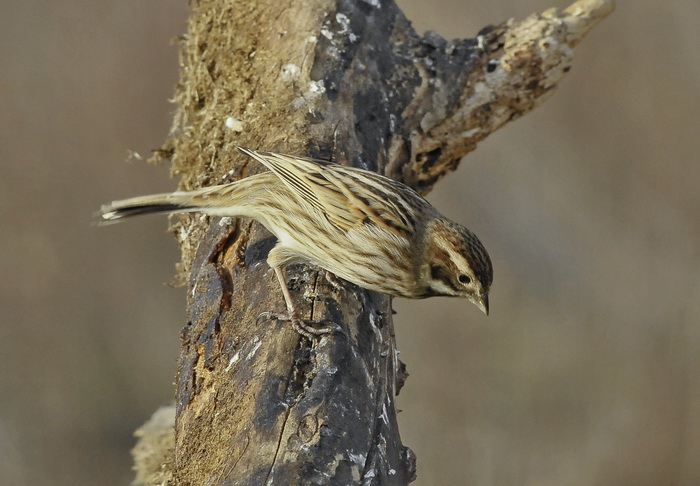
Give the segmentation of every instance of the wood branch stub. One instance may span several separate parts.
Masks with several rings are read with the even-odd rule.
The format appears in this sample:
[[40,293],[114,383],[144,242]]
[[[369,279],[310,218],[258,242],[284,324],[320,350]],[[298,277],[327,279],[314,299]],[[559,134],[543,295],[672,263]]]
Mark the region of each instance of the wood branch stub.
[[[484,29],[476,39],[446,41],[433,32],[420,37],[392,1],[313,0],[300,2],[193,0],[188,30],[181,42],[181,78],[175,97],[178,107],[171,136],[156,155],[170,158],[183,189],[216,184],[264,170],[234,149],[236,145],[334,160],[390,175],[424,192],[458,164],[460,158],[494,130],[536,106],[553,88],[571,63],[571,50],[595,17],[584,5],[598,5],[598,14],[611,2],[579,0],[576,7]],[[330,283],[322,271],[302,265],[288,269],[289,286],[304,319],[329,320],[344,330],[312,343],[299,337],[287,322],[258,318],[263,312],[284,310],[284,300],[265,258],[276,241],[258,224],[251,221],[186,215],[173,220],[173,229],[182,249],[181,279],[188,287],[187,324],[183,330],[177,382],[173,481],[180,484],[406,484],[415,478],[414,454],[400,442],[394,399],[407,375],[397,357],[390,298],[343,283]]]
[[[597,23],[614,10],[613,0],[578,0],[564,10],[550,9],[541,14],[534,14],[520,21],[510,20],[499,25],[485,28],[473,39],[446,41],[434,33],[428,33],[422,41],[429,47],[418,57],[424,61],[418,64],[422,81],[413,101],[404,112],[404,118],[414,120],[409,142],[410,161],[390,160],[390,176],[402,179],[423,193],[428,192],[439,179],[456,168],[461,158],[476,148],[476,144],[508,122],[516,119],[538,106],[551,94],[570,68],[573,58],[573,49]],[[395,139],[397,146],[406,142]],[[391,152],[402,152],[393,146]]]

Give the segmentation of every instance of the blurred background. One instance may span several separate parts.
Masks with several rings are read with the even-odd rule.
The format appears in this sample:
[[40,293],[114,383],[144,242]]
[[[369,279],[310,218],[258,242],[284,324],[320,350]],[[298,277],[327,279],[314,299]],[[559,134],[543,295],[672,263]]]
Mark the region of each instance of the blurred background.
[[[494,134],[465,159],[458,171],[438,185],[429,198],[446,214],[477,232],[491,253],[496,271],[488,319],[463,300],[395,301],[398,344],[411,375],[398,400],[403,441],[418,454],[418,485],[700,485],[700,230],[699,97],[700,88],[700,2],[619,1],[616,12],[602,22],[577,49],[572,70],[552,98],[539,109]],[[165,139],[174,107],[169,101],[177,81],[177,50],[171,41],[185,31],[186,4],[169,0],[43,1],[3,2],[0,23],[0,311],[0,390],[0,485],[129,484],[133,433],[160,405],[171,402],[180,331],[184,321],[184,290],[168,287],[180,254],[163,218],[149,218],[100,229],[90,226],[92,214],[103,203],[126,196],[175,188],[167,167],[126,161],[129,149],[146,156]],[[570,3],[562,0],[437,0],[400,2],[418,30],[435,29],[446,38],[471,37],[484,26]]]

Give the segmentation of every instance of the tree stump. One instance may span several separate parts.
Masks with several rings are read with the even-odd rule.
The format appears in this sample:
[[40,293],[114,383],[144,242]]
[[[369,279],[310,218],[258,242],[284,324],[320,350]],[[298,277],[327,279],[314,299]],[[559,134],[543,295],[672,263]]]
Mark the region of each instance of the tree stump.
[[[178,107],[171,134],[155,157],[171,159],[173,174],[181,177],[180,189],[190,189],[245,177],[264,169],[235,150],[234,145],[330,160],[382,173],[426,193],[487,135],[540,104],[572,65],[572,49],[595,24],[614,9],[611,0],[578,0],[569,7],[484,28],[475,38],[449,41],[432,32],[419,36],[392,0],[294,2],[193,0],[187,33],[181,39],[181,78],[174,97]],[[284,310],[284,300],[273,273],[264,261],[275,240],[256,222],[189,214],[172,219],[172,229],[182,248],[181,281],[188,287],[187,316],[177,377],[175,441],[158,439],[159,446],[135,448],[137,484],[233,485],[292,484],[407,484],[416,477],[415,456],[400,440],[394,400],[407,374],[397,358],[390,298],[346,283],[331,282],[316,268],[301,265],[288,269],[288,283],[304,319],[334,321],[345,332],[310,341],[299,336],[288,323],[257,319],[263,312]],[[163,430],[162,412],[157,426],[141,428],[139,445]]]

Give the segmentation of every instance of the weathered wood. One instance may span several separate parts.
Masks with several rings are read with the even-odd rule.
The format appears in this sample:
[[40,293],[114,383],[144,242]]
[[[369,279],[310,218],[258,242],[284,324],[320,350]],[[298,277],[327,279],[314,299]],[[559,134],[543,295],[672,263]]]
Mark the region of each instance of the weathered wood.
[[[181,43],[181,79],[175,98],[178,108],[172,134],[158,155],[172,159],[173,173],[181,176],[182,189],[220,183],[225,176],[239,178],[264,169],[234,150],[234,145],[323,158],[382,172],[426,192],[486,135],[535,107],[552,90],[571,64],[572,48],[596,22],[612,10],[612,1],[579,1],[566,9],[486,28],[474,39],[446,41],[433,32],[419,37],[393,2],[315,0],[300,2],[193,0],[188,30]],[[181,273],[188,288],[188,321],[183,330],[176,399],[177,410],[173,480],[179,484],[407,484],[416,476],[413,453],[400,442],[394,399],[406,375],[397,359],[390,298],[346,284],[331,285],[318,269],[302,266],[289,269],[289,283],[304,318],[333,321],[345,331],[313,342],[301,338],[288,323],[257,319],[264,311],[284,311],[282,295],[265,258],[275,241],[255,222],[186,215],[172,223],[183,252]]]

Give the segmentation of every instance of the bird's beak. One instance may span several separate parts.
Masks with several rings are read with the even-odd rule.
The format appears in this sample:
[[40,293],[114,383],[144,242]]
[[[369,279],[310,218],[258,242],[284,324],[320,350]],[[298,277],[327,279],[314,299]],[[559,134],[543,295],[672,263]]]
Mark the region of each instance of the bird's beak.
[[474,301],[475,305],[485,314],[488,316],[489,314],[489,303],[488,294],[482,294],[478,299]]

